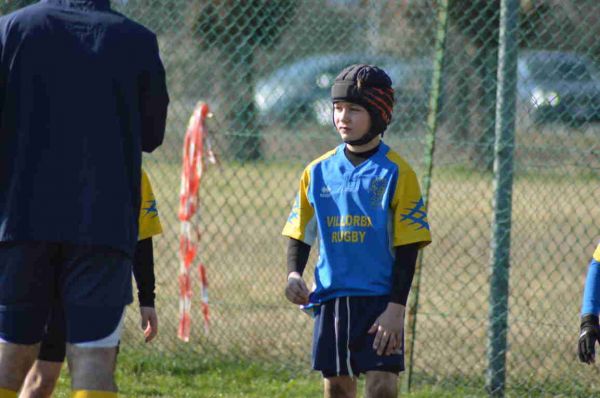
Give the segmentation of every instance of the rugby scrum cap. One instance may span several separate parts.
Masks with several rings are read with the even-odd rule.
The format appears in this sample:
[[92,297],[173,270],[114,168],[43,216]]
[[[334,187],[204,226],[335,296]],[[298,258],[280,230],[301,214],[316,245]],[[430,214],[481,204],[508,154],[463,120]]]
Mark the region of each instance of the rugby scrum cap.
[[371,119],[371,129],[364,137],[349,143],[355,145],[361,145],[368,142],[378,135],[383,134],[391,120],[394,103],[394,91],[392,88],[392,81],[386,72],[376,66],[364,64],[356,64],[347,67],[340,72],[336,78],[331,90],[332,103],[344,101],[355,103],[361,105],[369,112]]

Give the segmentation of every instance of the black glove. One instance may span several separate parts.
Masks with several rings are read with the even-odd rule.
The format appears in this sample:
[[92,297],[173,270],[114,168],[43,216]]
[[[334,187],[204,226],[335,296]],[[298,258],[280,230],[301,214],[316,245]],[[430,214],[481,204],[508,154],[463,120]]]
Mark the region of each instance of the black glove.
[[590,364],[594,363],[595,353],[595,347],[596,341],[600,341],[600,325],[598,316],[589,314],[581,318],[580,334],[578,346],[578,353],[580,361],[586,363]]

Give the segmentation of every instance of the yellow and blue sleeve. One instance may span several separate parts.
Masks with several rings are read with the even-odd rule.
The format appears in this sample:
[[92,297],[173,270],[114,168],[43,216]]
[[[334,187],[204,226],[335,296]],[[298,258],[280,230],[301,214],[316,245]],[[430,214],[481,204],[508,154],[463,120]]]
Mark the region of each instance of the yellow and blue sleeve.
[[431,234],[424,203],[417,178],[415,172],[404,162],[396,161],[399,163],[399,173],[393,197],[391,203],[393,218],[393,246],[400,246],[415,243],[420,243],[421,248],[432,242]]
[[162,228],[158,211],[157,204],[150,181],[145,171],[142,169],[141,196],[141,204],[139,216],[139,227],[138,240],[143,240],[162,233]]
[[600,314],[600,245],[599,243],[589,264],[585,284],[582,303],[581,316],[591,314],[596,315]]
[[304,171],[300,181],[299,188],[294,204],[284,227],[282,234],[291,238],[301,241],[312,246],[316,237],[317,228],[314,209],[309,200],[308,193],[310,185],[310,169],[308,166]]

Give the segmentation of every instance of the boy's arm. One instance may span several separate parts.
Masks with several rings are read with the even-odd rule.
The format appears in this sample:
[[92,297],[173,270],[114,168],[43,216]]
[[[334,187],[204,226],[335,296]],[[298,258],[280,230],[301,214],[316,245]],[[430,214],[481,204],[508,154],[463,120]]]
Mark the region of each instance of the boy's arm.
[[392,274],[392,287],[390,297],[390,302],[400,304],[405,307],[410,290],[415,271],[419,247],[421,243],[415,243],[396,247],[396,256]]
[[418,252],[421,242],[396,247],[396,256],[392,274],[392,286],[390,296],[390,300],[385,310],[377,319],[369,331],[370,334],[376,333],[373,348],[377,351],[378,355],[392,355],[401,345],[403,332],[405,307],[415,271]]
[[287,260],[288,276],[293,272],[297,272],[301,277],[307,264],[311,248],[311,246],[299,240],[290,237],[288,244],[287,255]]
[[154,307],[155,292],[154,294],[155,286],[154,264],[153,253],[153,248],[152,237],[142,240],[137,243],[135,253],[133,265],[133,272],[138,291],[138,298],[140,307]]
[[589,265],[585,285],[581,313],[582,316],[589,315],[597,316],[600,312],[600,244],[598,247]]
[[140,306],[141,323],[141,327],[144,332],[145,341],[149,342],[155,337],[158,331],[158,320],[154,305],[155,293],[154,295],[155,282],[153,252],[152,237],[141,240],[137,243],[135,252],[133,270],[134,276],[138,290],[138,298]]
[[300,181],[299,188],[292,210],[284,227],[282,234],[288,237],[287,266],[288,271],[285,295],[288,300],[295,304],[304,305],[309,303],[309,291],[302,277],[303,272],[307,263],[310,251],[310,246],[315,239],[317,234],[317,224],[314,209],[311,204],[309,199],[310,181],[310,167],[307,167],[304,171]]
[[416,175],[412,169],[408,169],[398,176],[391,205],[394,222],[393,243],[396,248],[396,257],[392,275],[392,285],[390,301],[383,313],[379,316],[368,332],[375,335],[373,347],[379,355],[391,355],[401,346],[403,333],[405,306],[414,274],[418,250],[431,242],[431,237],[423,200]]
[[285,293],[287,299],[291,302],[299,305],[308,304],[310,293],[302,277],[302,274],[306,266],[310,252],[310,245],[294,238],[290,238],[288,243],[287,262],[288,271],[287,282]]

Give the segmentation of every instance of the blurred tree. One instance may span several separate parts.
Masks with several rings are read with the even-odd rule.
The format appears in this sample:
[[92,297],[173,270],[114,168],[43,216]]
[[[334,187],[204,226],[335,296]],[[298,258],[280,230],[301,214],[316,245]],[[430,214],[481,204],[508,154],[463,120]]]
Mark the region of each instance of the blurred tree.
[[455,0],[449,0],[449,15],[451,23],[456,24],[463,33],[476,48],[475,54],[472,61],[474,69],[478,71],[480,84],[478,88],[480,101],[480,114],[482,118],[481,129],[473,155],[473,160],[476,165],[490,171],[493,166],[493,155],[495,120],[498,46],[500,10],[500,0],[473,0],[469,1]]
[[0,15],[4,15],[26,6],[37,2],[37,0],[9,0],[1,3],[0,4]]
[[181,30],[183,17],[184,13],[181,12],[183,1],[179,0],[111,0],[112,8],[132,18],[149,28],[158,35],[175,32]]
[[203,49],[217,49],[228,62],[223,68],[228,86],[226,90],[230,97],[229,106],[229,115],[236,138],[230,144],[230,152],[236,158],[243,161],[261,159],[261,140],[256,124],[256,118],[253,98],[254,70],[254,52],[259,47],[269,47],[275,44],[285,30],[288,21],[292,16],[297,2],[290,0],[248,0],[243,2],[232,0],[211,0],[199,7],[192,31]]

